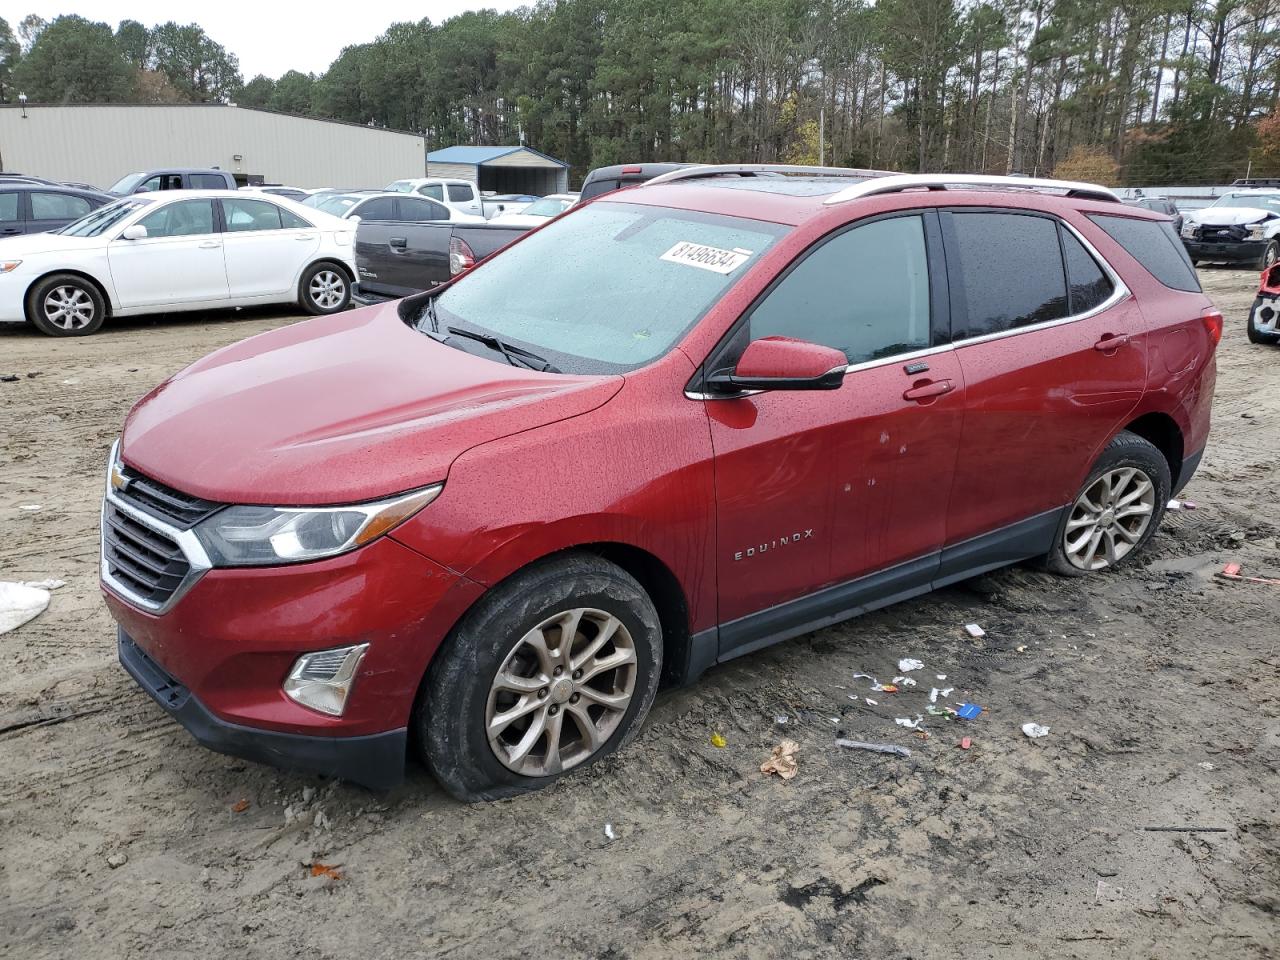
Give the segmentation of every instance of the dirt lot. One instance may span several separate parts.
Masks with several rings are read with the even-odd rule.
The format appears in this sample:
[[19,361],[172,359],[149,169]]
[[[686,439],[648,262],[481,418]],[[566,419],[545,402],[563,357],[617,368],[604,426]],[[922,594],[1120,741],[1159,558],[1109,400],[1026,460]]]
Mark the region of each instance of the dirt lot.
[[[710,672],[695,688],[663,695],[635,747],[539,796],[467,808],[450,801],[415,764],[407,784],[388,796],[240,762],[201,750],[117,666],[112,626],[97,592],[97,519],[104,456],[129,406],[155,382],[211,349],[295,319],[275,312],[120,324],[88,340],[59,343],[22,330],[0,330],[0,384],[0,579],[66,578],[46,613],[0,640],[0,952],[9,957],[615,957],[1140,957],[1273,956],[1280,943],[1280,588],[1214,580],[1225,560],[1279,574],[1280,350],[1248,345],[1243,324],[1257,279],[1253,271],[1205,270],[1205,286],[1226,314],[1214,432],[1204,465],[1187,493],[1200,509],[1169,516],[1146,563],[1117,574],[1067,582],[1027,568],[1013,569],[756,654]],[[972,724],[926,717],[927,741],[892,722],[921,713],[935,684],[986,708]],[[868,706],[861,671],[888,680],[906,655],[924,660],[917,687]],[[782,735],[800,741],[800,775],[786,784],[757,770]],[[911,746],[909,760],[838,749],[836,733]],[[341,865],[342,880],[308,876],[312,861]],[[1027,720],[1050,726],[1049,737],[1032,741],[1019,731]],[[1147,832],[1148,826],[1212,826],[1223,832]],[[960,627],[978,621],[988,634],[975,642]]]

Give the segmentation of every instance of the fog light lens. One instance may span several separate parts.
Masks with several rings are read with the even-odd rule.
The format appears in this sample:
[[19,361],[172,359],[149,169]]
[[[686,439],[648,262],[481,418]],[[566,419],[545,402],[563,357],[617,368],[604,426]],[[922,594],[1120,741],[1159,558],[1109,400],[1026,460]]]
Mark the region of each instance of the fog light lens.
[[296,661],[283,687],[287,696],[304,706],[332,716],[341,716],[354,683],[356,671],[370,645],[366,643],[358,645],[305,654]]

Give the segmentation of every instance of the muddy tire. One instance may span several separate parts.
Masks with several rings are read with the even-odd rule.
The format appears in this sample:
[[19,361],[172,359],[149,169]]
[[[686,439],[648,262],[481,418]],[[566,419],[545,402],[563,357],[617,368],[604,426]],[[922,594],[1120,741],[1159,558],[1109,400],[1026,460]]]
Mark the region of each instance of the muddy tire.
[[1075,576],[1116,568],[1140,554],[1153,537],[1166,509],[1171,489],[1170,468],[1163,454],[1150,442],[1128,431],[1122,431],[1106,447],[1070,506],[1064,512],[1045,563],[1049,570],[1062,575]]
[[1276,263],[1280,258],[1280,239],[1272,239],[1266,246],[1264,250],[1256,264],[1257,269],[1265,270]]
[[299,286],[298,297],[300,306],[312,315],[328,315],[340,312],[350,306],[352,290],[351,279],[343,268],[332,262],[321,262],[312,265],[303,273]]
[[103,296],[95,285],[81,276],[73,274],[53,274],[36,283],[27,295],[26,314],[27,321],[43,334],[56,337],[74,337],[91,335],[101,327],[106,317],[106,306]]
[[639,583],[622,569],[591,554],[574,552],[537,564],[517,573],[484,596],[453,631],[432,662],[415,706],[412,724],[425,763],[448,793],[463,801],[493,800],[537,790],[620,749],[635,737],[652,704],[661,674],[662,636],[657,610]]

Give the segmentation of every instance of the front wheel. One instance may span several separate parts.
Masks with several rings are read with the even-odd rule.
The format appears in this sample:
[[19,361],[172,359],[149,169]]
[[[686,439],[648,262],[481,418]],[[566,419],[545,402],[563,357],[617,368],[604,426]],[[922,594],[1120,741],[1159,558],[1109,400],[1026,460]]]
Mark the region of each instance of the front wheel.
[[1171,478],[1169,465],[1159,450],[1148,441],[1128,431],[1121,431],[1105,449],[1059,524],[1053,545],[1047,557],[1047,567],[1061,575],[1076,576],[1114,568],[1141,552],[1152,538],[1163,516],[1170,496]]
[[56,274],[46,278],[35,285],[28,295],[27,318],[36,329],[49,336],[61,337],[84,336],[94,333],[101,327],[106,315],[105,301],[97,287],[82,277],[74,274]]
[[1257,263],[1258,269],[1265,270],[1275,264],[1280,258],[1280,239],[1272,239],[1266,246]]
[[325,315],[341,312],[349,305],[351,297],[351,285],[346,273],[342,269],[331,263],[320,263],[312,266],[305,272],[300,282],[299,297],[301,306],[309,313],[315,315]]
[[619,567],[591,554],[574,553],[528,567],[491,591],[470,611],[436,655],[415,706],[414,724],[425,762],[446,790],[461,801],[507,798],[549,785],[568,771],[591,764],[626,744],[636,735],[654,699],[661,670],[662,634],[655,606],[638,582]]

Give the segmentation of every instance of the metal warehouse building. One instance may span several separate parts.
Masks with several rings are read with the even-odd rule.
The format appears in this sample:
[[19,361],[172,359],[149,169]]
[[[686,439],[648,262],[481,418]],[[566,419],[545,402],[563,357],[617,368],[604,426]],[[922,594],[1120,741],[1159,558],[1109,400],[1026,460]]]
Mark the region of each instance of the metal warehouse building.
[[500,193],[517,193],[541,196],[568,191],[569,165],[525,146],[454,146],[430,152],[427,156],[428,176],[466,179],[477,184],[479,190]]
[[425,175],[425,142],[421,136],[347,123],[312,119],[220,104],[151,105],[52,105],[0,106],[0,169],[69,181],[85,182],[105,188],[128,173],[166,166],[215,167],[235,173],[244,182],[282,183],[302,187],[382,187],[396,179]]

